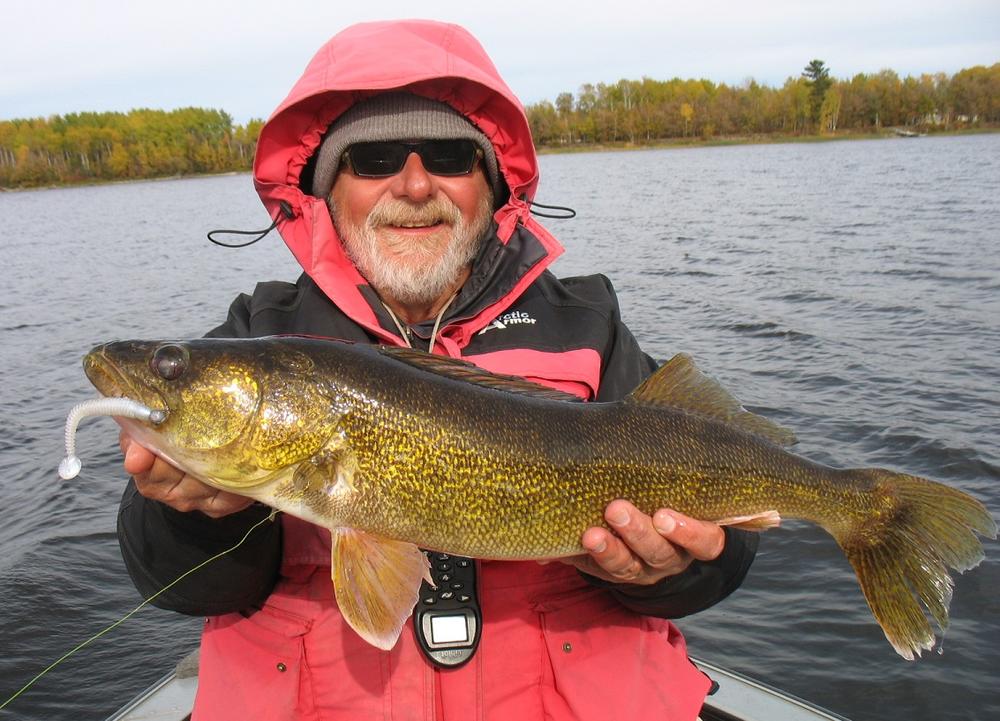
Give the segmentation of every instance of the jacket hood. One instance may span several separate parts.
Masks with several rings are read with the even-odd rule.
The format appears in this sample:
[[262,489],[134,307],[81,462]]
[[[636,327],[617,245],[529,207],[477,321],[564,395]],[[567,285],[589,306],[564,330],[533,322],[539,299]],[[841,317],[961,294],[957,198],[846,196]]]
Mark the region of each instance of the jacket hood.
[[[382,331],[360,289],[367,284],[347,258],[332,223],[325,201],[307,194],[312,175],[309,163],[329,125],[353,104],[373,94],[391,90],[403,90],[448,103],[475,124],[493,144],[501,175],[511,194],[494,215],[499,243],[507,244],[519,224],[544,247],[543,260],[535,263],[513,286],[522,290],[563,250],[557,241],[529,215],[529,202],[534,196],[538,180],[537,160],[525,112],[477,40],[457,25],[425,20],[408,20],[365,23],[351,26],[333,37],[317,52],[294,87],[265,124],[260,133],[254,165],[254,184],[270,216],[277,219],[278,230],[302,267],[334,302],[364,325]],[[492,319],[480,311],[475,325],[484,326]],[[499,301],[488,305],[498,314],[506,305]]]

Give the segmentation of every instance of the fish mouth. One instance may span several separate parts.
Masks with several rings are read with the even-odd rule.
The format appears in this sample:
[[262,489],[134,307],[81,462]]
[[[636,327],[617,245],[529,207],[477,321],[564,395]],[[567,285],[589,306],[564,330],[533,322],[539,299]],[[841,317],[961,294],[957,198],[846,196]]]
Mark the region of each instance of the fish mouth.
[[84,371],[89,380],[103,396],[127,398],[140,402],[150,408],[167,410],[167,405],[161,393],[153,387],[141,381],[121,367],[109,354],[110,343],[96,347],[85,356],[83,362]]

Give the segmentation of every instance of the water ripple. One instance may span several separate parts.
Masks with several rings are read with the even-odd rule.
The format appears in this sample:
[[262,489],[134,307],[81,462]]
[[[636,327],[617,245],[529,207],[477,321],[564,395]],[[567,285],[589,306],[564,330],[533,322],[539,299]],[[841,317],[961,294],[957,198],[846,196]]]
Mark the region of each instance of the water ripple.
[[739,334],[763,338],[781,338],[794,341],[812,341],[816,338],[810,334],[781,327],[773,322],[761,322],[757,323],[732,323],[721,327]]

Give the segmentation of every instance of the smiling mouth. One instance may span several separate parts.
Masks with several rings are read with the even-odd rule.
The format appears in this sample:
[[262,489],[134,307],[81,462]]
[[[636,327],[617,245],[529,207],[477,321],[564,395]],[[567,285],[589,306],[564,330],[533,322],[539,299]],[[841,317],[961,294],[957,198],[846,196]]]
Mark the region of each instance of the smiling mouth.
[[443,221],[439,220],[427,222],[412,222],[391,224],[387,224],[385,227],[396,229],[410,230],[413,229],[418,230],[422,229],[435,228],[443,225]]

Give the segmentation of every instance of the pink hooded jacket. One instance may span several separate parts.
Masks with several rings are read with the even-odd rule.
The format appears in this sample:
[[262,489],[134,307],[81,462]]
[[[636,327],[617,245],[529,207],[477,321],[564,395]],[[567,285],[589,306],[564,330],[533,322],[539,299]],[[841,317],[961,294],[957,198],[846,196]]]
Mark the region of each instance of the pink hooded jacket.
[[[445,102],[462,112],[493,142],[501,174],[511,192],[509,201],[494,214],[500,240],[506,242],[519,221],[541,241],[549,254],[545,262],[537,264],[499,304],[486,308],[475,318],[454,328],[451,338],[462,347],[472,334],[483,328],[542,273],[563,248],[530,214],[528,203],[534,196],[538,180],[538,166],[527,120],[521,105],[500,77],[480,44],[460,26],[428,21],[372,22],[353,26],[333,37],[315,56],[296,85],[267,122],[260,135],[254,169],[255,186],[271,217],[279,219],[278,230],[302,267],[342,309],[389,344],[399,339],[382,329],[357,288],[364,280],[346,257],[324,201],[302,191],[298,185],[306,163],[316,151],[328,126],[352,104],[378,92],[399,88]],[[288,202],[293,217],[285,217],[279,202]]]
[[[359,638],[342,620],[333,598],[329,568],[329,532],[285,516],[282,575],[264,607],[250,614],[236,613],[209,618],[203,636],[195,721],[382,719],[563,721],[573,719],[694,720],[711,682],[688,661],[683,638],[670,621],[631,614],[602,589],[589,585],[573,568],[560,564],[482,562],[479,567],[483,630],[479,651],[466,666],[448,671],[433,667],[422,655],[409,623],[392,651],[380,651]],[[299,189],[300,177],[330,123],[356,101],[378,91],[400,88],[447,102],[464,114],[491,140],[511,198],[495,212],[501,242],[506,243],[518,224],[539,239],[548,256],[528,270],[510,292],[471,318],[445,328],[436,351],[458,356],[471,337],[494,319],[533,282],[563,249],[529,214],[527,202],[534,194],[538,179],[537,162],[525,113],[477,41],[460,27],[426,20],[357,24],[336,35],[316,55],[297,84],[262,130],[253,173],[257,190],[298,262],[340,309],[384,343],[399,344],[399,338],[382,328],[358,288],[364,281],[346,257],[324,202]],[[529,376],[511,360],[512,366],[492,369]]]

